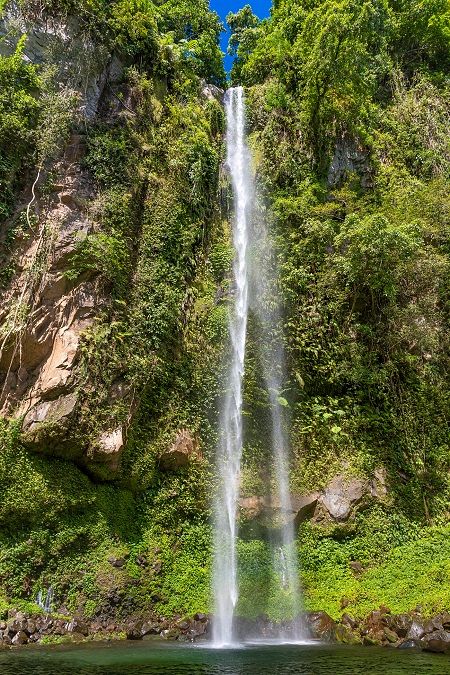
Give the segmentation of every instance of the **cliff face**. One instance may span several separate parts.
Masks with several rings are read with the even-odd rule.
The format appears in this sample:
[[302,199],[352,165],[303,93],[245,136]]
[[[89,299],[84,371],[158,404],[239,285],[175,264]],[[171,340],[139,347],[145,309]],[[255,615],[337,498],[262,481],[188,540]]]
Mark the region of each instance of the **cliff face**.
[[[215,483],[211,468],[217,441],[217,408],[222,390],[231,251],[227,212],[228,190],[219,170],[223,156],[222,67],[217,45],[220,24],[205,2],[156,3],[100,2],[94,11],[89,2],[25,1],[4,6],[0,46],[0,257],[0,609],[35,598],[38,591],[54,587],[54,607],[77,611],[105,626],[119,617],[202,613],[210,610],[210,497]],[[448,96],[436,64],[442,51],[439,34],[415,36],[421,63],[405,63],[405,12],[391,35],[382,16],[348,16],[341,7],[324,43],[313,43],[317,23],[336,14],[327,1],[307,10],[282,0],[267,23],[244,26],[236,73],[247,86],[249,125],[261,198],[275,233],[289,372],[282,399],[292,423],[291,485],[306,606],[338,616],[345,610],[361,615],[384,602],[400,613],[423,601],[426,613],[448,609],[449,598],[433,593],[449,564],[445,539],[449,501],[448,372]],[[241,615],[282,619],[282,599],[267,592],[268,551],[265,540],[279,518],[279,504],[265,502],[264,439],[267,408],[250,334],[245,383],[246,432],[241,502]],[[359,21],[358,61],[344,38]],[[376,52],[375,27],[383,34],[383,53]],[[425,571],[416,566],[421,555],[434,558]],[[414,577],[415,591],[399,593]]]
[[[27,35],[21,58],[38,65],[51,81],[51,87],[70,92],[76,101],[71,120],[76,129],[60,141],[59,157],[44,159],[32,191],[26,187],[10,220],[4,224],[5,234],[21,219],[30,221],[11,246],[4,263],[15,268],[2,296],[1,402],[3,414],[21,420],[24,444],[32,450],[74,460],[87,466],[90,472],[111,481],[117,477],[127,432],[146,385],[137,385],[126,368],[103,384],[103,404],[122,409],[94,430],[88,419],[93,385],[82,342],[97,321],[97,330],[115,319],[118,313],[113,303],[129,304],[121,317],[126,332],[144,283],[138,276],[149,263],[149,252],[140,250],[145,246],[145,212],[171,168],[159,165],[151,186],[147,175],[124,177],[124,164],[117,167],[122,180],[112,198],[129,199],[130,205],[121,204],[126,222],[120,237],[101,226],[107,209],[113,210],[116,204],[106,204],[109,189],[118,182],[110,175],[96,180],[95,174],[103,160],[107,174],[114,172],[114,156],[100,156],[116,133],[137,162],[133,170],[146,163],[141,154],[150,152],[150,147],[142,148],[144,136],[158,134],[158,121],[165,113],[165,96],[170,97],[166,80],[156,77],[145,84],[149,90],[159,90],[153,99],[124,73],[124,63],[72,16],[60,17],[23,10],[14,2],[6,7],[0,31],[5,35],[4,52],[13,54],[22,35]],[[200,194],[201,175],[186,176],[194,199],[183,198],[192,207],[192,235],[184,253],[191,267],[179,276],[178,296],[172,309],[175,332],[181,333],[191,307],[188,286],[203,258],[210,239],[208,231],[214,213],[210,198],[217,190],[217,166],[211,165],[206,195]],[[102,268],[115,260],[91,260],[90,243],[99,257],[114,257],[115,251],[108,247],[121,246],[126,250],[117,252],[125,269],[115,270],[131,288],[125,293],[112,288],[117,279],[105,279]],[[201,115],[208,106],[220,118],[220,90],[196,80],[194,98]],[[211,134],[220,131],[220,126],[199,138],[206,146],[198,151],[212,154],[207,159],[218,165]],[[151,128],[138,139],[130,139],[145,122]],[[182,148],[191,153],[189,171],[195,171],[195,150]],[[105,129],[99,147],[95,147],[100,126]],[[96,166],[89,168],[89,142]],[[138,200],[142,213],[135,213],[131,200]],[[166,211],[160,217],[174,217]],[[100,344],[97,352],[108,349]]]

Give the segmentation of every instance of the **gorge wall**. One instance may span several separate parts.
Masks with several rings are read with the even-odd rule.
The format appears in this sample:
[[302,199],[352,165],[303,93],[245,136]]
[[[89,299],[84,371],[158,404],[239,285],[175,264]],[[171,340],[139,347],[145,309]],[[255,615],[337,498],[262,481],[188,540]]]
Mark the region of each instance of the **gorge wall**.
[[[210,611],[211,533],[209,524],[219,405],[227,353],[227,307],[231,293],[230,190],[223,172],[223,68],[217,41],[221,25],[204,1],[154,3],[25,0],[2,4],[0,56],[0,409],[0,611],[32,605],[39,590],[54,589],[54,608],[107,624],[131,616],[177,617]],[[401,3],[302,3],[278,0],[269,21],[261,23],[245,10],[232,21],[237,58],[232,77],[246,87],[250,137],[261,199],[273,224],[280,276],[289,380],[279,399],[291,418],[291,493],[306,607],[340,617],[344,611],[361,616],[383,603],[399,613],[421,606],[425,614],[450,609],[448,524],[449,504],[448,172],[449,168],[446,15],[442,7],[429,7],[425,18]],[[268,401],[255,348],[257,326],[250,319],[244,394],[246,426],[240,511],[241,616],[283,619],[281,598],[266,594],[270,564],[267,537],[276,529],[278,504],[264,500]]]

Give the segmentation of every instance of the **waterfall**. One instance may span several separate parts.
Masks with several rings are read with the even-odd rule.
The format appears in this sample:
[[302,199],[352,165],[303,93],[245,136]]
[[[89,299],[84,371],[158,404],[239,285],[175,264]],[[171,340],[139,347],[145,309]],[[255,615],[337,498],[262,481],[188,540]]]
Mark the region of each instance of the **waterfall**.
[[[233,225],[233,241],[235,252],[233,271],[233,299],[229,313],[229,331],[231,351],[225,398],[220,421],[220,437],[217,462],[219,485],[215,506],[215,526],[213,587],[215,603],[213,630],[213,641],[216,647],[233,645],[233,618],[238,596],[237,552],[237,508],[239,496],[243,437],[242,409],[243,401],[243,384],[248,314],[250,305],[260,326],[260,345],[265,385],[269,394],[271,429],[270,441],[274,465],[273,470],[274,496],[283,519],[281,526],[281,547],[272,542],[274,568],[279,574],[279,585],[291,596],[293,615],[300,610],[300,598],[288,474],[288,449],[284,430],[281,392],[284,369],[284,356],[279,328],[281,324],[271,271],[272,250],[265,220],[259,219],[259,231],[256,232],[255,186],[251,168],[251,155],[246,141],[244,92],[240,86],[227,91],[225,99],[227,126],[227,166],[231,178],[234,204]],[[252,245],[252,256],[248,255]]]
[[[285,357],[283,345],[282,324],[280,309],[276,262],[272,241],[268,230],[267,217],[263,209],[258,210],[256,203],[254,211],[252,263],[250,273],[250,307],[258,321],[259,329],[258,350],[260,354],[265,385],[268,395],[270,409],[273,493],[272,502],[280,514],[278,521],[279,537],[271,542],[274,571],[278,573],[280,586],[289,594],[290,612],[294,618],[298,616],[301,608],[301,595],[298,574],[298,558],[296,550],[294,517],[289,486],[289,447],[286,432],[285,407],[287,402],[282,396],[285,377]],[[284,641],[288,639],[299,641],[304,639],[298,621],[294,621],[291,630],[280,630],[279,639]]]
[[213,628],[213,638],[216,645],[227,645],[233,643],[233,616],[238,596],[236,548],[237,527],[236,522],[242,451],[242,387],[244,368],[248,309],[248,262],[249,222],[253,196],[253,184],[250,168],[250,155],[245,138],[245,108],[242,88],[233,88],[227,92],[225,101],[227,122],[227,162],[232,181],[234,201],[233,238],[235,257],[233,269],[234,283],[234,302],[230,311],[229,328],[231,343],[231,363],[228,375],[227,393],[222,413],[220,450],[217,465],[218,473],[221,483],[215,511],[215,548],[214,571],[215,618]]

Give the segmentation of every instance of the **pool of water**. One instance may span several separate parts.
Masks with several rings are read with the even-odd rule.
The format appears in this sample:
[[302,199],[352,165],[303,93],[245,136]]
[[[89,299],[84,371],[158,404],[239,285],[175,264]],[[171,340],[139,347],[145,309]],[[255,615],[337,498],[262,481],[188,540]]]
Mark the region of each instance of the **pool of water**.
[[234,649],[215,650],[203,647],[151,642],[133,643],[91,644],[78,646],[34,647],[0,653],[0,675],[264,675],[450,675],[450,658],[443,655],[411,652],[385,648],[313,645],[291,646],[271,646],[257,645]]

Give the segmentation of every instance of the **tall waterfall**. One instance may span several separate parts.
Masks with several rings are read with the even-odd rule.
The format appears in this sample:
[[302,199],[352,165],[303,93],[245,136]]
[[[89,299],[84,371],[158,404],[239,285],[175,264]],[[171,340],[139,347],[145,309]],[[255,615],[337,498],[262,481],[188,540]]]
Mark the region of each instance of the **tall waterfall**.
[[[280,588],[289,590],[294,615],[300,608],[300,597],[288,474],[288,448],[284,430],[281,392],[284,369],[284,356],[279,327],[281,322],[274,294],[273,276],[271,269],[272,252],[265,219],[256,218],[255,198],[256,192],[251,167],[251,155],[246,142],[244,93],[241,87],[229,89],[225,99],[227,126],[227,163],[232,183],[234,204],[233,227],[233,241],[235,252],[233,271],[234,293],[229,315],[229,330],[231,346],[231,355],[226,392],[221,419],[221,437],[218,451],[217,468],[220,484],[215,507],[214,584],[215,609],[213,627],[213,640],[216,647],[234,644],[233,619],[238,596],[237,551],[237,516],[243,443],[242,407],[243,403],[243,382],[249,307],[254,313],[260,327],[259,348],[270,408],[273,494],[272,499],[282,517],[280,541],[272,541],[273,564]],[[290,637],[298,639],[300,635],[291,632]],[[280,633],[280,638],[288,637]]]
[[236,522],[243,438],[242,417],[242,386],[244,371],[248,307],[248,294],[249,284],[248,261],[249,225],[253,194],[253,184],[250,168],[250,156],[245,137],[245,108],[242,88],[233,88],[226,93],[227,139],[227,162],[232,180],[234,203],[233,241],[235,250],[234,273],[235,294],[229,320],[229,331],[232,345],[231,364],[228,376],[228,388],[221,421],[221,441],[217,467],[221,483],[216,509],[214,577],[215,611],[215,620],[213,628],[213,638],[216,645],[232,644],[233,638],[233,616],[238,596],[236,548],[237,527]]

